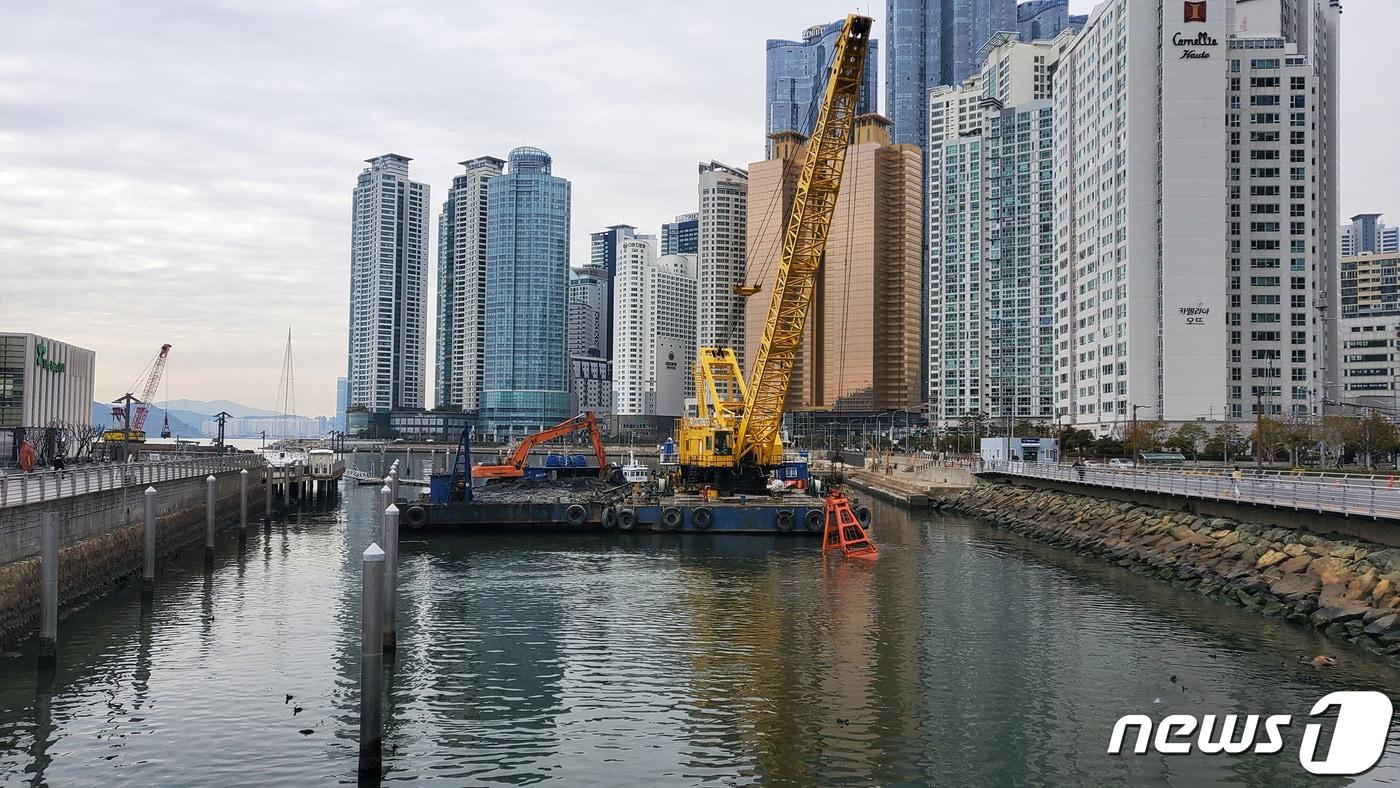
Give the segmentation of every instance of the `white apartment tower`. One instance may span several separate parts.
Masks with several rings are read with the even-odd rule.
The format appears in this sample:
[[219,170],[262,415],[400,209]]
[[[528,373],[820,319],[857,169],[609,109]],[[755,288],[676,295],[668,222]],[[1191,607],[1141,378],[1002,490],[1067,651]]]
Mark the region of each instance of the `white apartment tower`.
[[748,171],[712,161],[699,164],[698,297],[696,318],[700,346],[733,347],[742,364],[744,360],[744,298],[736,293],[733,287],[744,284],[746,258]]
[[684,416],[685,398],[694,395],[692,375],[696,344],[696,255],[680,254],[657,256],[654,236],[638,235],[619,241],[614,291],[613,413],[623,416]]
[[438,408],[451,407],[466,411],[478,411],[483,377],[486,267],[485,263],[487,206],[486,191],[488,180],[503,173],[505,160],[487,156],[460,162],[466,172],[455,176],[439,218],[438,249],[438,285],[435,381],[437,394],[435,400]]
[[1260,403],[1268,413],[1301,414],[1318,405],[1331,362],[1321,327],[1336,313],[1336,288],[1329,285],[1335,260],[1335,46],[1339,6],[1331,0],[1208,0],[1155,3],[1109,0],[1097,6],[1080,34],[1062,51],[1053,84],[1055,143],[1055,406],[1070,422],[1106,433],[1134,417],[1169,421],[1251,419]]
[[348,360],[349,406],[362,406],[370,412],[384,414],[394,410],[424,407],[428,257],[428,185],[409,180],[409,157],[389,154],[366,160],[370,166],[361,171],[353,193]]
[[1060,52],[1074,37],[1068,32],[1053,41],[1020,43],[1013,33],[999,33],[982,48],[983,69],[959,86],[934,88],[928,96],[927,197],[929,316],[929,410],[940,425],[948,425],[977,412],[1000,419],[1053,419],[1054,313],[1054,133],[1051,79]]

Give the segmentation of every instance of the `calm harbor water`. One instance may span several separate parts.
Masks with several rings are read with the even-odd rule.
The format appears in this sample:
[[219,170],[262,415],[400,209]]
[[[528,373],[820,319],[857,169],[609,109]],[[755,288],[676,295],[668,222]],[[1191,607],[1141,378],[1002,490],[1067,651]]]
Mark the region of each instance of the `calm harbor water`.
[[[1109,756],[1104,753],[1114,720],[1126,713],[1287,713],[1301,720],[1320,696],[1336,689],[1378,689],[1400,696],[1400,673],[1369,653],[1327,645],[1307,629],[1226,607],[1112,567],[959,518],[912,518],[897,509],[876,506],[880,559],[871,566],[821,560],[816,540],[658,536],[406,537],[402,549],[399,649],[387,681],[385,783],[609,785],[750,784],[1149,784],[1191,786],[1222,780],[1261,786],[1320,784],[1296,762],[1301,721],[1275,756]],[[225,537],[211,575],[198,554],[164,569],[151,602],[134,589],[98,603],[60,623],[60,668],[48,677],[36,672],[33,645],[0,663],[0,784],[311,785],[355,782],[360,554],[376,534],[374,491],[348,490],[339,508],[250,533],[245,548]],[[1384,761],[1360,782],[1400,783],[1400,748],[1393,739]],[[1297,656],[1336,653],[1341,666],[1325,673],[1297,663]]]

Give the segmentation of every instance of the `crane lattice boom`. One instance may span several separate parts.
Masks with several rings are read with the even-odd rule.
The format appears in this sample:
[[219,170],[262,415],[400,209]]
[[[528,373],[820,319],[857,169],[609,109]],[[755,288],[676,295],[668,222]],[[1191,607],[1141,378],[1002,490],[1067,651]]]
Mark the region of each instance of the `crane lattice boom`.
[[171,345],[167,343],[162,346],[153,364],[133,420],[132,429],[136,431],[142,430],[147,415],[149,404],[157,393],[165,364]]

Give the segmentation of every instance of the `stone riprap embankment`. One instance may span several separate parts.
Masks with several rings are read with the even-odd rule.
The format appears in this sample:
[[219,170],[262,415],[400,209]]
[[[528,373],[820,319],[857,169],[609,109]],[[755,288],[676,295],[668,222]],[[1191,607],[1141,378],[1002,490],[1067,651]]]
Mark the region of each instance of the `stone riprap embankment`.
[[982,517],[996,525],[1043,542],[1095,556],[1221,600],[1316,627],[1331,636],[1400,658],[1400,550],[1354,539],[1164,509],[1049,490],[1038,490],[1006,484],[981,484],[962,495],[935,503],[936,508]]

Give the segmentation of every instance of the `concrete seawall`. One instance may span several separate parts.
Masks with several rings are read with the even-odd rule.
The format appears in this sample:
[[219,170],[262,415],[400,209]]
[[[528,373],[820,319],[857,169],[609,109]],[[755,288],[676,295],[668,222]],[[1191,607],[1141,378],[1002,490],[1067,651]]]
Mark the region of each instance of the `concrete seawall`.
[[1155,507],[1149,504],[1116,501],[1067,492],[1003,484],[982,484],[962,495],[941,502],[936,508],[978,516],[1006,529],[1055,545],[1091,555],[1226,602],[1314,627],[1328,635],[1400,659],[1400,550],[1340,534],[1321,535],[1307,531]]
[[[144,555],[143,523],[144,509],[143,488],[130,487],[0,510],[0,645],[11,644],[33,633],[39,613],[39,580],[38,537],[44,513],[58,512],[60,522],[59,597],[60,611],[68,612],[107,593],[140,574]],[[204,536],[206,481],[200,477],[155,483],[157,490],[157,554],[167,556],[201,542]],[[216,474],[217,517],[220,529],[237,524],[239,512],[239,471],[226,471]],[[249,521],[261,516],[264,497],[262,473],[251,469],[249,475]]]

